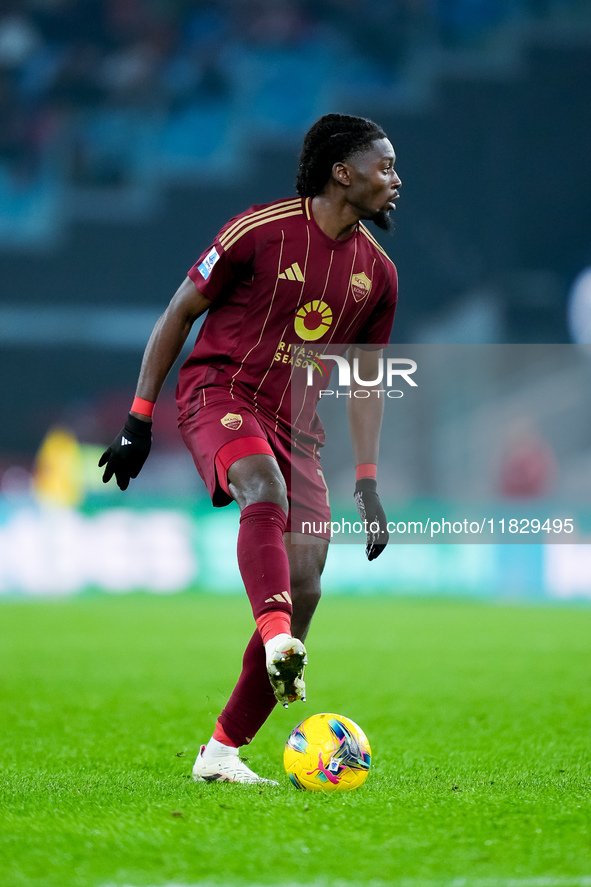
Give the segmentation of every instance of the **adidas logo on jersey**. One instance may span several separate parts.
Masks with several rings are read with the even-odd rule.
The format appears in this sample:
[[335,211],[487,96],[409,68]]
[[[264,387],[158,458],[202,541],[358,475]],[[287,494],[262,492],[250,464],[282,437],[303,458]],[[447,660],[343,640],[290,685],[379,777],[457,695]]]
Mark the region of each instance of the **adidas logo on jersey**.
[[304,282],[304,277],[299,265],[296,261],[291,266],[284,271],[279,274],[279,279],[285,279],[295,281]]
[[123,446],[127,445],[131,445],[132,442],[123,436],[122,435],[121,441],[121,445]]

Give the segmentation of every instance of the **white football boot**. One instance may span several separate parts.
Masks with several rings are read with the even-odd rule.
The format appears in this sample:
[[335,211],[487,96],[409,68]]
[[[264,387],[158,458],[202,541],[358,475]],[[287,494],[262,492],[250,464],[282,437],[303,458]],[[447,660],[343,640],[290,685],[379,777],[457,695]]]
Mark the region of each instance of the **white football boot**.
[[306,649],[301,641],[286,634],[279,634],[265,643],[267,672],[276,698],[286,709],[289,703],[299,700],[306,701],[305,683],[303,679],[307,656]]
[[226,746],[212,739],[207,745],[202,745],[192,770],[193,781],[220,782],[228,782],[246,784],[263,784],[277,786],[278,782],[258,776],[238,757],[238,748]]

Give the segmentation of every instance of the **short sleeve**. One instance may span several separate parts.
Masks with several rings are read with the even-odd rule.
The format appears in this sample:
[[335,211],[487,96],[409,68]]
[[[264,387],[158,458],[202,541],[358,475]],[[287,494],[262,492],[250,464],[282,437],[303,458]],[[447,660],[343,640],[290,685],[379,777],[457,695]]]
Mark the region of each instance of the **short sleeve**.
[[254,254],[253,238],[247,233],[225,247],[221,244],[227,240],[225,233],[235,220],[231,220],[219,233],[212,244],[200,257],[188,272],[188,276],[195,284],[198,290],[207,298],[214,301],[224,294],[237,282],[250,276]]
[[357,335],[355,344],[364,345],[371,345],[377,348],[385,347],[389,344],[397,301],[398,293],[398,280],[395,266],[391,262],[387,269],[388,279],[378,303]]

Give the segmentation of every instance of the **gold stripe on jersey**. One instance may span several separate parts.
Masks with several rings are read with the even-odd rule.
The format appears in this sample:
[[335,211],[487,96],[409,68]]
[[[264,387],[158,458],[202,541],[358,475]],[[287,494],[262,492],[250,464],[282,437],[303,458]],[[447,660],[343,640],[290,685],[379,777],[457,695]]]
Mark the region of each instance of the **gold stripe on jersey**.
[[[248,358],[262,340],[266,326],[269,320],[273,307],[278,285],[279,277],[277,276],[274,289],[270,300],[266,318],[261,328],[258,340],[243,357],[237,370],[233,375],[231,380],[230,391],[232,394],[234,382],[236,378],[244,366]],[[281,245],[278,258],[277,271],[278,276],[281,267],[283,250],[284,246],[285,232],[282,230]]]
[[229,242],[221,243],[226,252],[243,236],[251,230],[267,223],[277,221],[286,218],[302,215],[302,211],[300,206],[296,211],[282,212],[259,220],[238,231],[233,238]]
[[268,216],[273,216],[277,213],[283,212],[287,210],[294,210],[298,209],[301,213],[301,198],[289,199],[241,217],[241,218],[229,226],[227,230],[223,232],[219,239],[222,246],[227,249],[226,242],[232,239],[239,229],[259,219],[264,219]]
[[311,204],[312,198],[308,197],[305,201],[305,207],[306,215],[308,220],[311,220]]
[[[345,311],[351,289],[351,285],[349,282],[349,286],[345,295],[339,316],[329,337],[327,344],[331,343],[337,331],[338,326]],[[352,259],[349,277],[350,280],[355,265],[358,247],[358,242],[356,237],[355,242],[355,247]],[[346,340],[340,339],[339,343],[346,344]]]
[[[351,328],[354,324],[358,316],[354,316],[356,317],[353,317],[347,328],[344,332],[345,336],[345,341],[347,340],[346,338],[348,335]],[[373,280],[373,275],[375,264],[378,258],[374,257],[371,273],[372,278]],[[365,300],[362,301],[365,302]]]
[[[276,410],[276,423],[278,420],[278,416],[284,400],[285,396],[289,389],[295,368],[295,364],[292,366],[288,380]],[[331,257],[325,280],[325,284],[320,301],[323,301],[328,286],[335,250],[331,250]],[[303,396],[303,400],[298,413],[296,419],[292,421],[292,425],[295,425],[305,406],[307,395],[313,391],[306,386]],[[296,310],[299,309],[303,293],[303,286]],[[310,243],[310,235],[308,232],[308,247]],[[295,410],[295,406],[292,403],[292,410]],[[305,267],[307,267],[307,255],[306,260]],[[287,329],[286,325],[283,335]]]
[[260,217],[289,208],[301,207],[301,198],[289,198],[275,203],[269,206],[264,207],[247,215],[243,215],[229,226],[227,230],[222,233],[222,238],[231,237],[237,228],[255,218]]
[[362,223],[359,223],[359,229],[376,248],[393,264],[391,258],[379,243]]
[[[275,359],[275,354],[266,371],[263,375],[255,392],[254,393],[253,398],[256,404],[257,396],[268,374],[274,365]],[[304,262],[304,272],[303,270],[304,281],[306,276],[310,247],[310,230],[309,226],[306,226],[307,236],[307,241],[306,256]],[[301,306],[304,289],[303,284],[300,289],[300,294],[295,309],[296,312]],[[279,338],[279,342],[283,341],[289,325],[292,321],[290,320],[285,326]],[[279,406],[276,410],[276,427],[278,422]],[[290,381],[291,379],[291,373],[293,373],[293,366],[290,375]]]

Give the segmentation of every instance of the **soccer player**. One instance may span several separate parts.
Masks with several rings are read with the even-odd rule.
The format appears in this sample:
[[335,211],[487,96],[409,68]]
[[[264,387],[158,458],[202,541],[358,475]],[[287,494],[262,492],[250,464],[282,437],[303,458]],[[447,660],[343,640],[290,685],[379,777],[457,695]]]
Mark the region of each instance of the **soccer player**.
[[[194,348],[180,370],[176,394],[181,434],[216,507],[236,501],[240,508],[237,560],[257,627],[244,655],[242,672],[206,746],[202,745],[192,772],[195,780],[270,783],[250,770],[238,755],[238,749],[251,741],[278,701],[285,705],[305,697],[304,668],[308,658],[303,644],[321,593],[320,583],[330,536],[330,508],[318,453],[325,436],[315,408],[324,382],[319,359],[345,343],[358,363],[358,379],[375,380],[381,350],[389,341],[397,297],[396,268],[361,220],[371,220],[386,230],[401,182],[394,168],[395,152],[383,129],[368,119],[331,113],[319,119],[304,137],[297,181],[298,196],[251,208],[229,221],[191,269],[154,328],[143,357],[136,393],[127,422],[100,460],[106,483],[114,476],[122,491],[138,474],[150,451],[153,408],[164,381],[197,318],[208,311]],[[367,519],[367,556],[371,560],[380,554],[388,539],[385,516],[375,487],[383,399],[348,399],[350,428],[356,466],[355,500],[362,519]]]

